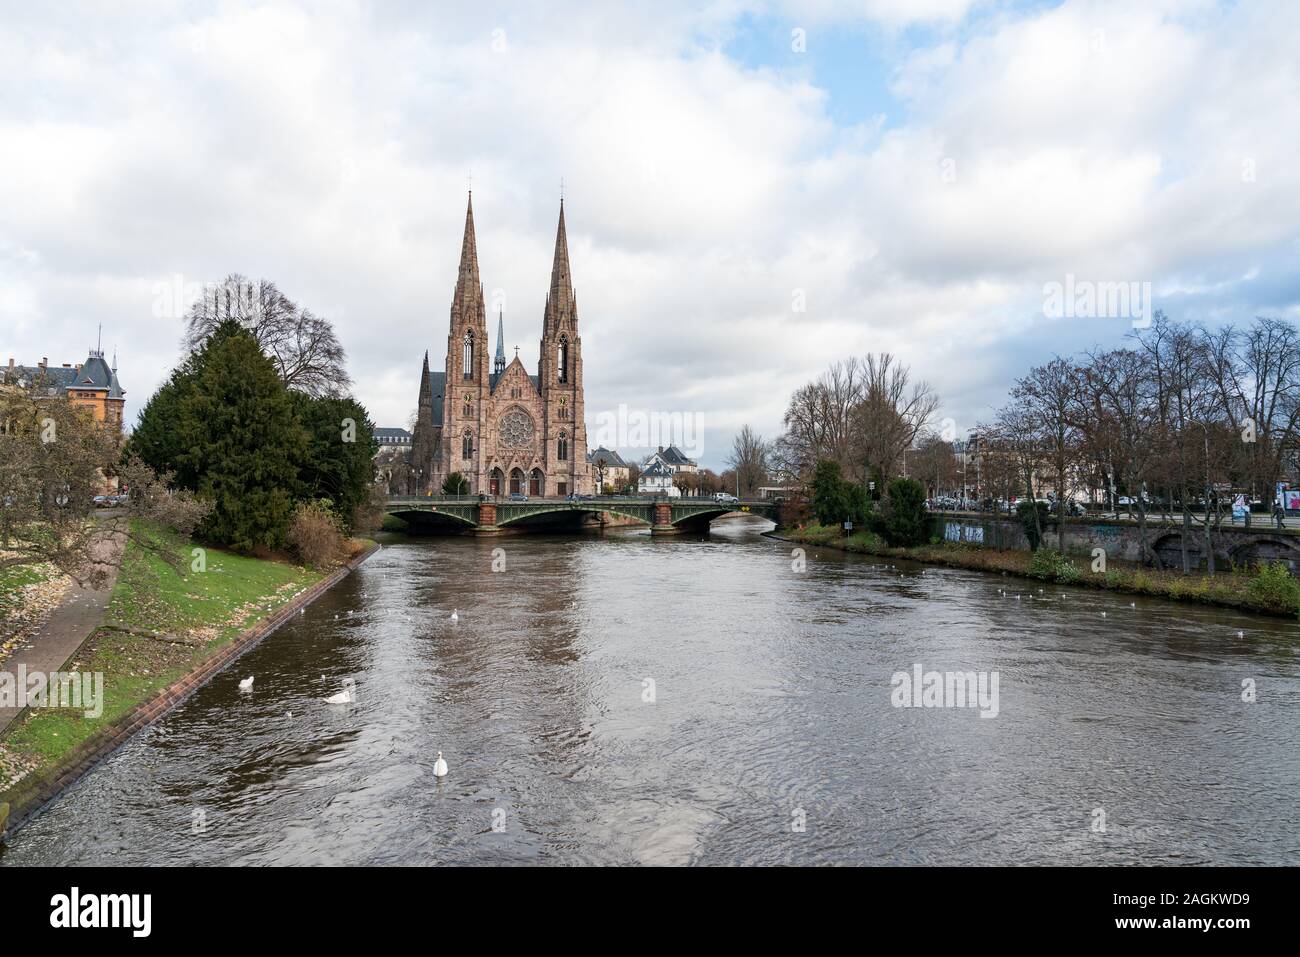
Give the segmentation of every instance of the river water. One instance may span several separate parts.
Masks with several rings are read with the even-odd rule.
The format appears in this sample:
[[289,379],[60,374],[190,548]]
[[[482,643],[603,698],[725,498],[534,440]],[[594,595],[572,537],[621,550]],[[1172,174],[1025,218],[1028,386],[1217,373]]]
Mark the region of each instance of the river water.
[[[768,524],[739,519],[716,524],[711,534],[652,540],[643,530],[573,538],[386,539],[382,552],[164,720],[139,735],[12,838],[1,864],[433,864],[437,863],[1278,864],[1300,862],[1300,669],[1297,624],[1219,610],[1050,586],[990,574],[901,565],[809,548],[802,572],[789,544],[760,535]],[[971,707],[894,707],[890,676],[916,667],[997,675],[997,717]],[[348,676],[356,681],[355,705],[326,704]],[[445,780],[431,775],[438,749],[451,766]],[[257,676],[253,694],[239,694],[237,680]],[[1247,678],[1258,700],[1242,701]]]

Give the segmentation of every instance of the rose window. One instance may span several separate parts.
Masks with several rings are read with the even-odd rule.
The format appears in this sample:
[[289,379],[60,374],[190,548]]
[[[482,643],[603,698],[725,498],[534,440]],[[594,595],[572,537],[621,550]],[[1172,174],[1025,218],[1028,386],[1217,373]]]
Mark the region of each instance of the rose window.
[[505,414],[500,421],[500,438],[503,445],[509,447],[523,447],[532,445],[534,430],[533,424],[528,415],[521,410],[516,409]]

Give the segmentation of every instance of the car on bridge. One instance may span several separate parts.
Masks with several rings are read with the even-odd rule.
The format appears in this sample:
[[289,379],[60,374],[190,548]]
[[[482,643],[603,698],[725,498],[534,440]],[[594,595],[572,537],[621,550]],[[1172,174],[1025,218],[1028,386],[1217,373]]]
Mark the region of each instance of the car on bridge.
[[740,501],[737,497],[729,493],[723,492],[716,492],[713,497],[714,500],[721,503],[730,503]]
[[509,496],[509,501],[521,502],[525,502],[529,501],[529,497],[527,494],[520,492],[512,492]]

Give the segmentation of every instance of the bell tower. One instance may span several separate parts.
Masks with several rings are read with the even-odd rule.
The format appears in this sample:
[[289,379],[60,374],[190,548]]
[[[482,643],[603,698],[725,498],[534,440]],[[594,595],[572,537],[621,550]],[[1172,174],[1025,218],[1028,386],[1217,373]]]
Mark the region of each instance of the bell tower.
[[490,386],[489,373],[490,365],[485,306],[477,256],[471,192],[468,202],[458,275],[451,305],[446,365],[443,422],[443,460],[446,471],[438,478],[439,483],[452,472],[459,472],[469,480],[468,492],[477,493],[484,487],[480,441]]

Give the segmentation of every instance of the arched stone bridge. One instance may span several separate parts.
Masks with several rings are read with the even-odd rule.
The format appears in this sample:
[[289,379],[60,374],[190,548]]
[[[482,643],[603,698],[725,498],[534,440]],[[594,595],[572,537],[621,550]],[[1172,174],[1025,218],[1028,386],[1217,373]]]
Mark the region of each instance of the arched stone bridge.
[[534,498],[522,501],[499,497],[459,496],[395,496],[388,499],[386,512],[406,521],[416,530],[458,532],[486,535],[497,534],[508,528],[543,530],[579,526],[605,513],[650,526],[653,535],[705,530],[712,520],[728,514],[751,514],[777,521],[779,504],[765,500],[723,502],[702,498],[672,498],[605,496],[577,499]]

